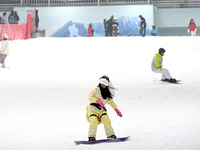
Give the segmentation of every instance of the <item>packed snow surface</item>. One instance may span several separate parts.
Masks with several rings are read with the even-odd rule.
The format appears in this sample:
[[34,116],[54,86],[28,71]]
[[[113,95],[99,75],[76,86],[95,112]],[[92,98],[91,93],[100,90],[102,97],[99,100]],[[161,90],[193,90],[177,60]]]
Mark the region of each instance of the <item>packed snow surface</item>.
[[[41,38],[25,40],[18,40],[10,41],[10,54],[5,61],[8,68],[4,69],[0,69],[0,150],[103,150],[134,150],[200,150],[200,143],[200,76],[200,37],[96,37],[94,38]],[[118,117],[113,109],[108,105],[106,105],[111,122],[115,132],[118,137],[131,136],[129,141],[118,143],[106,143],[95,145],[75,145],[74,140],[87,140],[87,135],[89,124],[86,119],[86,107],[89,103],[87,96],[91,90],[97,86],[99,79],[103,75],[108,75],[113,85],[117,88],[114,100],[123,115],[123,118]],[[164,57],[163,68],[167,68],[174,78],[182,80],[180,84],[176,84],[164,83],[160,81],[161,75],[152,72],[150,67],[152,59],[160,47],[165,48],[166,52]],[[102,139],[106,138],[103,125],[98,125],[97,139]]]

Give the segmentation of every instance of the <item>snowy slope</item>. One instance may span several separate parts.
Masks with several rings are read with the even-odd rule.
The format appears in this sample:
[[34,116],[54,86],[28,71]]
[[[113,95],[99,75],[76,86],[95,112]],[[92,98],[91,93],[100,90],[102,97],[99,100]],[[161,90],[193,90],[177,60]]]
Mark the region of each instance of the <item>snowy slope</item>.
[[[200,91],[200,83],[199,79],[200,73],[199,59],[200,53],[199,37],[126,37],[110,38],[99,37],[97,38],[42,38],[26,40],[20,40],[10,41],[11,55],[7,57],[6,64],[9,68],[0,70],[0,150],[61,150],[68,149],[73,150],[114,149],[119,150],[123,149],[130,150],[134,149],[139,150],[200,150],[200,130]],[[116,135],[120,137],[131,135],[131,140],[123,143],[110,143],[87,146],[83,145],[76,146],[73,140],[87,140],[87,133],[89,125],[85,117],[86,112],[85,108],[88,103],[87,95],[98,83],[99,77],[105,74],[108,75],[116,88],[117,88],[115,101],[123,115],[122,119],[118,117],[109,105],[107,107]],[[160,47],[166,48],[166,52],[164,58],[163,67],[168,68],[173,77],[182,80],[181,84],[170,84],[160,82],[160,74],[152,73],[150,68],[151,60]],[[97,139],[106,138],[102,124],[98,126]]]

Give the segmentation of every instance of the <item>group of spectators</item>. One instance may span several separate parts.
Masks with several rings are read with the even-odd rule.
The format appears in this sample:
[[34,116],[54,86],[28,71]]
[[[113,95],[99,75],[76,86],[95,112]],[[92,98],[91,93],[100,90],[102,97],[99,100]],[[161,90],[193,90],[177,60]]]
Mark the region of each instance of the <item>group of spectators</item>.
[[8,22],[7,23],[6,12],[5,10],[2,15],[1,13],[0,16],[0,24],[18,24],[19,18],[19,14],[18,16],[17,11],[11,11],[11,13],[8,18]]
[[[105,30],[105,36],[111,36],[109,37],[115,36],[115,37],[119,36],[119,26],[118,26],[119,24],[116,18],[114,18],[113,14],[108,20],[104,19],[103,22]],[[139,15],[139,17],[141,20],[141,34],[143,37],[146,36],[146,23],[145,18],[141,15]],[[92,24],[90,24],[87,30],[88,32],[88,37],[93,37],[94,31],[93,27],[92,29]],[[151,35],[153,36],[157,36],[157,31],[155,26],[154,25],[152,26]]]
[[[142,37],[145,37],[146,35],[146,22],[145,18],[141,15],[139,15],[139,17],[141,21],[141,31]],[[158,32],[157,31],[155,25],[152,25],[152,29],[150,33],[152,37],[153,36],[157,36]]]
[[115,36],[115,37],[119,36],[119,27],[118,26],[119,24],[116,18],[115,19],[113,15],[112,15],[109,20],[106,21],[106,19],[103,20],[105,31],[105,36]]
[[[110,19],[106,21],[106,19],[103,20],[103,22],[105,30],[105,36],[119,36],[119,29],[118,24],[119,26],[117,19],[112,15]],[[88,28],[87,30],[88,32],[88,37],[93,37],[94,31],[94,29],[92,27],[92,23],[91,23]]]
[[[119,29],[118,24],[119,26],[117,19],[112,15],[110,19],[106,21],[106,19],[103,20],[103,22],[105,30],[105,36],[119,36]],[[17,11],[11,11],[11,13],[8,18],[8,23],[7,22],[6,15],[6,11],[4,11],[3,14],[0,14],[0,24],[14,24],[18,24],[19,18],[19,14],[18,16]],[[193,19],[192,18],[188,26],[188,34],[191,29],[191,36],[196,36],[196,30],[197,32],[196,24],[195,24]],[[144,37],[146,34],[146,22],[145,18],[141,15],[139,15],[139,17],[141,21],[141,35]],[[92,24],[90,24],[87,30],[88,30],[88,37],[93,37],[94,31],[92,27]],[[152,28],[151,32],[150,32],[152,36],[157,36],[158,33],[155,26],[153,24]],[[36,15],[38,12],[39,11],[36,11]],[[39,23],[39,18],[38,21]],[[37,24],[36,27],[38,26]],[[36,16],[38,16],[37,14]]]

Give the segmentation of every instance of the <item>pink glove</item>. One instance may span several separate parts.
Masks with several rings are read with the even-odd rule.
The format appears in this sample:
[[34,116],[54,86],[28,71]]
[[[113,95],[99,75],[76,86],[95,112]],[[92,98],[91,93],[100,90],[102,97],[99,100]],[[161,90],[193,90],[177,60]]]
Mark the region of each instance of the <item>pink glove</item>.
[[103,109],[104,105],[104,104],[101,100],[97,99],[97,104],[98,102]]
[[122,117],[122,114],[116,107],[115,112],[118,114],[116,115]]

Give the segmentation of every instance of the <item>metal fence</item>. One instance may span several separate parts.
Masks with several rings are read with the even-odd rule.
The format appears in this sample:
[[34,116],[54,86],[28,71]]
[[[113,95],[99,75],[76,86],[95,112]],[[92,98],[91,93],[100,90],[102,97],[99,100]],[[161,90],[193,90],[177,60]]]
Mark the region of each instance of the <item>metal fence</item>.
[[159,8],[200,8],[200,0],[152,0],[151,3],[153,5]]
[[11,10],[15,7],[49,7],[68,6],[96,6],[115,5],[149,5],[147,4],[153,5],[159,8],[195,8],[200,7],[200,0],[0,0],[0,11],[7,10]]

